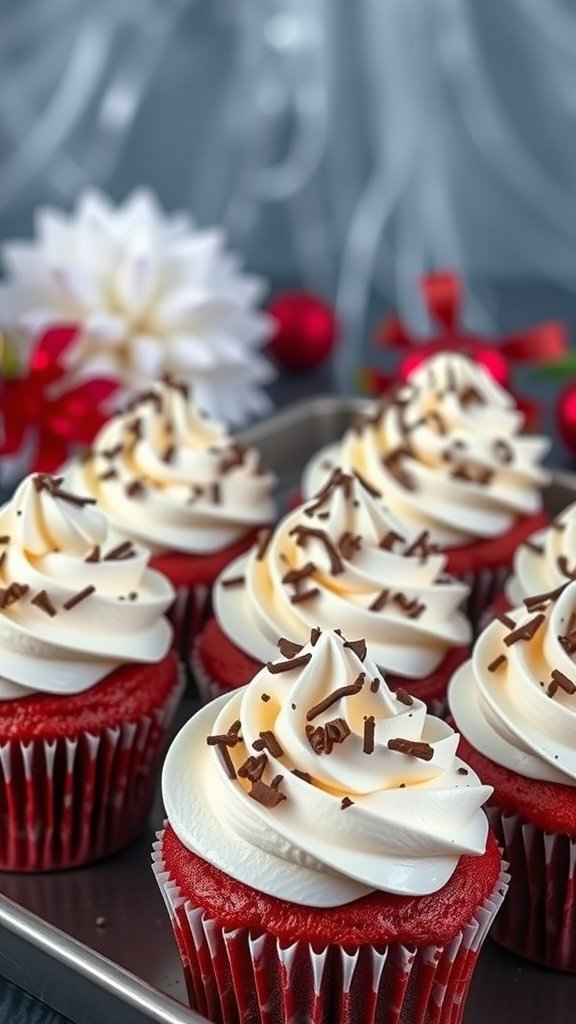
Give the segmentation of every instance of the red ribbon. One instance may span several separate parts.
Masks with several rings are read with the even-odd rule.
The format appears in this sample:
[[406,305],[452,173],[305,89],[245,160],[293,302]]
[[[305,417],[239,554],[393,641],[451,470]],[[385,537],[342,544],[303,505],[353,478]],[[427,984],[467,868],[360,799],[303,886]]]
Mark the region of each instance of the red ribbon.
[[13,455],[18,453],[28,432],[33,429],[35,437],[35,451],[31,471],[51,472],[65,461],[73,445],[88,445],[108,417],[108,413],[100,407],[118,387],[118,383],[110,379],[96,378],[71,386],[66,383],[67,368],[64,364],[64,356],[76,336],[76,326],[60,326],[46,331],[38,341],[26,376],[4,380],[2,399],[2,432],[0,436],[0,454]]
[[539,361],[546,362],[559,359],[568,351],[568,335],[564,325],[556,321],[545,322],[496,339],[494,345],[492,339],[484,338],[465,332],[460,326],[461,299],[462,291],[460,279],[456,273],[440,272],[425,276],[421,282],[425,302],[431,318],[438,331],[430,341],[411,334],[399,317],[391,316],[386,319],[377,334],[376,341],[379,345],[418,349],[414,354],[425,358],[434,352],[444,349],[460,351],[475,357],[478,350],[489,350],[513,362]]

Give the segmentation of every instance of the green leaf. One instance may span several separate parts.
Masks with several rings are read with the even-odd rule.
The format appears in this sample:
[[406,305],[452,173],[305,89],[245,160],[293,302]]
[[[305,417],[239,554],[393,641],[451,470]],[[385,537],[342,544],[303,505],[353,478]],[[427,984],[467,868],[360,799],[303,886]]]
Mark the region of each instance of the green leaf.
[[565,378],[571,376],[576,376],[576,350],[570,350],[567,355],[560,360],[542,365],[533,371],[539,375],[554,378]]

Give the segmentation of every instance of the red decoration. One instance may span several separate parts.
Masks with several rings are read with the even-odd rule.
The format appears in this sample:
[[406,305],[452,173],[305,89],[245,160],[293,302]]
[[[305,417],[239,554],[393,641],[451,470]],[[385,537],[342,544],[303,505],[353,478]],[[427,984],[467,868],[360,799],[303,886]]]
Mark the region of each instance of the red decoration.
[[102,403],[119,387],[115,381],[104,379],[92,379],[70,386],[66,381],[67,368],[64,364],[64,356],[76,334],[75,326],[63,326],[48,330],[39,338],[26,376],[4,380],[2,387],[2,432],[0,436],[0,455],[14,455],[18,453],[26,436],[32,427],[36,436],[36,448],[31,471],[50,472],[57,468],[69,454],[72,445],[88,445],[109,415],[101,409]]
[[304,291],[282,294],[272,300],[268,307],[268,312],[276,321],[276,330],[268,346],[268,352],[286,369],[293,371],[305,371],[311,369],[329,357],[335,348],[338,332],[338,327],[333,309],[324,300]]
[[[424,298],[431,318],[436,328],[433,339],[423,339],[411,334],[400,318],[393,316],[386,319],[377,333],[376,340],[377,345],[407,350],[393,376],[387,376],[372,370],[364,371],[364,379],[372,393],[380,393],[393,382],[407,377],[417,365],[434,353],[448,350],[461,352],[476,360],[504,387],[510,389],[510,363],[529,362],[549,362],[561,358],[568,350],[568,338],[565,326],[559,322],[549,321],[497,339],[493,345],[489,339],[467,333],[460,325],[461,283],[457,274],[447,272],[428,275],[421,282]],[[518,406],[525,415],[527,429],[532,429],[536,424],[538,413],[537,403],[516,396]]]
[[576,453],[576,380],[571,380],[563,390],[560,395],[555,409],[557,425],[560,433],[565,443],[572,453]]

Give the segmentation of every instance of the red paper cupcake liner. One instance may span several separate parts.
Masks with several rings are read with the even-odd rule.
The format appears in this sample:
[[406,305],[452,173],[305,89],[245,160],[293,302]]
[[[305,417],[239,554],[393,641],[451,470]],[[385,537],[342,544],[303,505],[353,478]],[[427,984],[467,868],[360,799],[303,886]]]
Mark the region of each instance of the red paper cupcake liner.
[[549,833],[516,815],[507,813],[496,807],[488,806],[487,812],[492,827],[510,865],[511,881],[508,898],[492,932],[494,939],[518,955],[548,967],[576,974],[576,836]]
[[62,869],[88,863],[110,854],[131,842],[144,827],[152,806],[158,765],[168,728],[183,690],[183,682],[179,680],[164,704],[148,714],[99,733],[81,732],[72,737],[59,737],[53,740],[35,739],[25,742],[14,739],[0,744],[0,870],[26,872]]
[[286,946],[269,933],[255,935],[243,928],[228,929],[182,895],[164,866],[162,850],[163,832],[159,832],[153,855],[153,869],[171,919],[183,967],[191,1006],[216,1024],[394,1024],[460,1024],[466,996],[481,945],[505,895],[509,878],[504,868],[491,895],[479,906],[470,921],[447,946],[430,945],[418,948],[395,943],[377,947],[373,945],[329,946],[318,950],[303,939]]

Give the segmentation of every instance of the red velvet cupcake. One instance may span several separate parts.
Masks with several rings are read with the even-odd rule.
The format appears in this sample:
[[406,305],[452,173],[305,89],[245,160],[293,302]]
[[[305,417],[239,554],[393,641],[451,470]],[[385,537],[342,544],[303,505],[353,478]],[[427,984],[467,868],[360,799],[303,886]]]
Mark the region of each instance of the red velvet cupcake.
[[315,492],[334,466],[359,473],[378,491],[404,526],[427,531],[431,542],[438,544],[448,557],[447,571],[470,584],[469,615],[476,629],[483,609],[492,603],[508,575],[516,547],[548,521],[542,510],[542,488],[549,477],[538,464],[550,445],[548,439],[520,434],[524,420],[513,399],[481,366],[461,354],[445,352],[420,363],[406,382],[371,413],[352,426],[340,441],[318,452],[304,471],[302,490],[306,498]]
[[193,1008],[222,1024],[334,1024],[377,1024],[459,1024],[467,991],[480,946],[507,889],[499,851],[480,807],[490,792],[455,754],[458,738],[447,724],[426,714],[423,703],[403,692],[401,699],[390,691],[362,641],[347,642],[339,632],[314,630],[307,646],[280,641],[283,657],[262,670],[247,686],[209,704],[188,722],[169,749],[163,773],[163,793],[169,823],[155,847],[153,868],[170,913]]
[[450,709],[462,737],[460,751],[467,761],[494,790],[487,808],[489,819],[510,866],[512,880],[507,904],[493,931],[494,938],[518,954],[548,967],[576,973],[576,884],[573,871],[576,855],[576,665],[573,658],[576,652],[576,583],[567,583],[548,594],[526,599],[526,606],[513,609],[485,629],[478,640],[471,661],[458,670],[449,688]]
[[80,493],[95,497],[118,536],[145,546],[152,554],[151,566],[163,572],[177,589],[177,602],[173,618],[178,631],[187,634],[212,583],[225,566],[254,543],[260,527],[273,521],[276,508],[271,496],[275,478],[263,468],[258,453],[235,442],[223,426],[204,417],[189,400],[186,384],[168,379],[136,397],[125,412],[114,416],[99,433],[88,455],[65,468],[66,479]]
[[344,622],[347,629],[365,636],[375,660],[393,690],[407,686],[437,714],[444,708],[447,682],[458,665],[468,656],[472,629],[460,607],[468,597],[466,585],[444,574],[446,556],[435,552],[426,535],[405,529],[364,481],[336,470],[324,488],[310,502],[285,516],[273,532],[245,556],[231,564],[218,579],[213,594],[214,616],[206,623],[195,645],[194,672],[205,700],[247,682],[275,654],[278,634],[304,644],[313,625],[330,628]]
[[67,491],[61,479],[37,474],[24,481],[0,515],[0,871],[40,871],[71,867],[103,857],[132,841],[143,828],[151,808],[156,774],[165,736],[181,690],[175,658],[170,653],[171,629],[163,614],[174,598],[169,581],[147,568],[148,554],[128,542],[109,541],[107,522],[90,500]]

